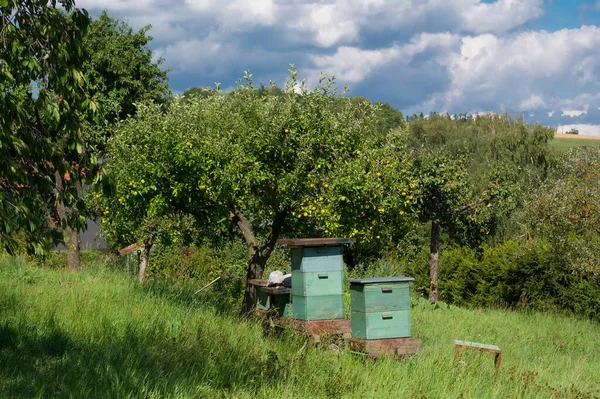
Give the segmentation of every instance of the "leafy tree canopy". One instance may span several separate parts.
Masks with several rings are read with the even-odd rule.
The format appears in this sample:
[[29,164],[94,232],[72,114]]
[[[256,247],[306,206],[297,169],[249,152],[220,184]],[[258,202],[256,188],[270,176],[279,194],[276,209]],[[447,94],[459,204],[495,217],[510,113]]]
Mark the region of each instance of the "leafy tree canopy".
[[[82,41],[89,23],[89,17],[85,11],[73,8],[73,0],[65,0],[60,2],[67,14],[57,6],[57,1],[35,0],[0,0],[0,110],[0,236],[0,245],[10,250],[16,249],[15,233],[22,231],[26,236],[28,249],[43,253],[47,239],[48,225],[48,208],[55,200],[77,206],[74,188],[64,190],[56,197],[52,194],[54,174],[68,175],[73,166],[63,157],[64,150],[82,153],[83,147],[80,131],[83,120],[97,109],[97,104],[87,97],[82,69],[85,53]],[[77,223],[76,217],[62,221],[66,224]],[[60,235],[54,233],[53,238],[58,239]]]
[[[188,102],[175,100],[164,114],[157,106],[143,107],[135,118],[123,123],[110,145],[110,160],[105,170],[118,178],[125,169],[130,177],[120,178],[119,202],[108,201],[106,216],[119,214],[110,208],[137,203],[141,219],[147,218],[151,210],[164,214],[176,210],[193,215],[204,224],[207,236],[226,233],[233,224],[248,245],[248,278],[260,278],[266,262],[279,236],[296,236],[359,235],[367,242],[375,243],[391,235],[392,228],[401,233],[411,221],[408,210],[413,188],[407,178],[409,173],[390,141],[370,141],[376,107],[367,102],[340,101],[332,79],[322,78],[314,89],[308,90],[292,70],[284,95],[264,95],[264,89],[253,87],[250,74],[246,75],[246,83],[230,93],[217,92],[210,96],[197,97]],[[370,218],[383,219],[389,215],[395,223],[376,224]],[[252,292],[247,291],[246,310],[253,306]],[[393,201],[385,192],[395,193],[403,200]]]

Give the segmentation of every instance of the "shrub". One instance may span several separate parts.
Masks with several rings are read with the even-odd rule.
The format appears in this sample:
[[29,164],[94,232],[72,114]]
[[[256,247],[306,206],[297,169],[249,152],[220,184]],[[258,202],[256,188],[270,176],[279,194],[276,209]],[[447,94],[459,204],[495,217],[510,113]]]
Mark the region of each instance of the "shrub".
[[[575,314],[600,320],[600,284],[596,275],[574,267],[546,240],[530,240],[524,242],[508,241],[500,245],[483,247],[479,253],[475,250],[462,247],[444,249],[440,256],[440,300],[461,306],[492,307],[544,310]],[[407,266],[407,275],[415,278],[414,288],[417,293],[427,295],[428,272],[426,256]],[[373,271],[382,266],[375,264]]]

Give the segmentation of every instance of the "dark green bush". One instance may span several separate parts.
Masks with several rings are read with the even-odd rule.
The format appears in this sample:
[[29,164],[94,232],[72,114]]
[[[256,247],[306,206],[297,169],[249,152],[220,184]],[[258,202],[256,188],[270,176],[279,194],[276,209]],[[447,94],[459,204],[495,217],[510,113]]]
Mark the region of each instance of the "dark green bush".
[[[508,241],[502,245],[492,246],[484,246],[481,254],[463,247],[443,249],[440,254],[440,299],[445,302],[465,306],[485,306],[557,311],[571,313],[600,320],[600,284],[595,274],[575,269],[545,240],[531,240],[524,242]],[[424,259],[411,266],[408,274],[414,274],[416,291],[423,293],[429,278],[428,264]]]

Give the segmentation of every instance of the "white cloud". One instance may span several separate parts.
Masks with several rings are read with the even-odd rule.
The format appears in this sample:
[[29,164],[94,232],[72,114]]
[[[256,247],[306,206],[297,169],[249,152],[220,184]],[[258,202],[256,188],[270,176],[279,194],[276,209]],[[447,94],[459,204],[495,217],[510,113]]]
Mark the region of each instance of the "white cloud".
[[346,44],[354,42],[359,38],[361,31],[374,29],[407,30],[422,25],[425,30],[433,29],[435,33],[435,26],[428,25],[428,21],[435,20],[443,21],[447,29],[476,33],[493,32],[503,32],[522,25],[528,21],[541,15],[543,0],[498,0],[492,3],[484,3],[479,0],[333,0],[325,2],[316,1],[294,7],[293,13],[282,13],[282,15],[292,16],[292,28],[311,36],[314,42],[321,47],[329,47],[339,44]]
[[530,97],[522,101],[521,102],[519,106],[520,110],[531,110],[539,108],[543,108],[546,107],[546,102],[540,96],[533,94]]
[[348,82],[359,82],[376,67],[389,62],[398,56],[400,52],[399,47],[395,45],[387,49],[375,50],[362,50],[352,47],[340,47],[335,54],[326,56],[312,56],[316,69],[335,75],[342,80]]
[[[171,77],[175,90],[184,90],[190,86],[219,81],[232,85],[245,69],[252,70],[257,81],[281,80],[289,63],[295,63],[310,83],[319,70],[334,74],[343,82],[351,84],[352,93],[366,95],[376,101],[386,101],[405,110],[448,112],[512,111],[562,124],[600,122],[600,29],[594,25],[550,32],[529,30],[526,23],[543,15],[545,0],[295,0],[77,0],[77,6],[87,8],[93,13],[106,8],[111,15],[126,19],[136,30],[150,22],[155,56],[165,57],[165,66],[172,68]],[[593,2],[600,11],[600,1]]]
[[465,30],[476,33],[491,32],[502,32],[521,25],[533,18],[540,16],[543,12],[543,0],[498,0],[492,3],[477,3],[466,9],[463,14],[464,24]]
[[[447,91],[439,94],[437,99],[443,103],[442,108],[453,109],[467,103],[475,104],[495,98],[496,105],[527,110],[527,105],[534,109],[544,104],[552,105],[564,103],[556,90],[577,88],[584,92],[600,88],[600,78],[597,67],[600,63],[600,29],[594,26],[585,26],[579,29],[565,29],[551,33],[544,31],[529,31],[504,37],[488,34],[464,37],[459,49],[442,62],[446,65],[451,82]],[[537,99],[531,96],[534,92]]]
[[334,75],[344,82],[353,83],[359,82],[379,67],[389,64],[407,64],[417,55],[431,48],[441,49],[450,47],[458,41],[460,37],[447,33],[440,34],[421,34],[414,38],[407,44],[400,46],[395,44],[388,48],[372,50],[364,50],[354,47],[339,47],[334,55],[314,56],[310,57],[316,67],[312,70],[308,70],[308,74],[313,74],[320,70]]
[[200,16],[205,18],[216,19],[219,25],[229,31],[238,31],[246,29],[253,26],[270,26],[276,22],[276,16],[277,8],[272,0],[184,0],[189,10],[188,17],[191,19]]
[[131,11],[137,11],[148,8],[153,5],[153,0],[77,0],[76,7],[80,8],[102,10],[109,10],[114,12]]
[[587,112],[589,107],[589,105],[586,105],[583,110],[571,110],[563,109],[561,114],[562,116],[575,117],[583,115],[588,113]]

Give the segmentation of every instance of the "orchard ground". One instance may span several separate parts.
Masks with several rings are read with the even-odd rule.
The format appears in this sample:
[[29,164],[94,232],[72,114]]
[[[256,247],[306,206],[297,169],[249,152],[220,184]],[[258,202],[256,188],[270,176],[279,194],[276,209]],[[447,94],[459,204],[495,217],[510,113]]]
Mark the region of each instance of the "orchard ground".
[[[223,398],[319,398],[323,397],[372,398],[600,398],[600,329],[596,322],[550,314],[460,308],[443,304],[433,305],[412,294],[411,317],[413,336],[423,339],[424,349],[420,354],[402,360],[384,359],[373,361],[354,354],[342,345],[313,346],[303,337],[290,332],[275,334],[267,330],[255,319],[241,320],[235,308],[223,305],[219,290],[212,287],[197,295],[195,286],[148,283],[141,286],[135,279],[101,260],[87,259],[80,274],[35,266],[21,258],[2,257],[0,261],[0,397],[16,397]],[[452,343],[454,338],[499,345],[504,355],[500,370],[496,373],[491,354],[466,351],[453,363]]]

